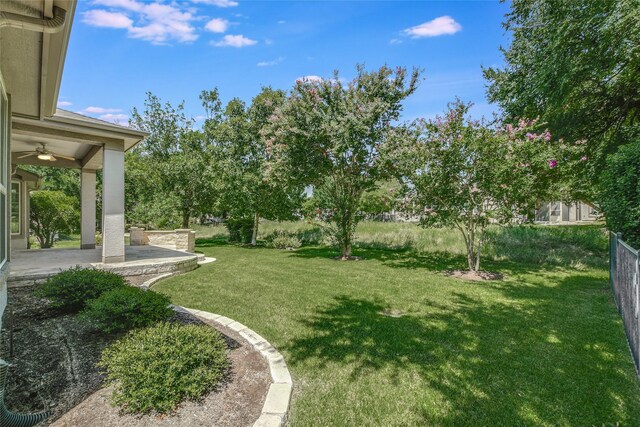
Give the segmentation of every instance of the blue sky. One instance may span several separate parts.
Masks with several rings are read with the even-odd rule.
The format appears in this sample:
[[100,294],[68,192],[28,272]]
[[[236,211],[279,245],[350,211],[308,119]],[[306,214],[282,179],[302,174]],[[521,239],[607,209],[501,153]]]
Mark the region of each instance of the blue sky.
[[416,67],[423,68],[425,78],[417,92],[405,101],[403,119],[431,117],[445,109],[447,103],[456,97],[476,103],[473,116],[490,115],[497,107],[487,104],[480,66],[493,66],[503,64],[498,46],[507,44],[508,39],[501,25],[509,4],[488,1],[450,2],[412,1],[261,1],[224,0],[79,0],[59,98],[59,107],[126,125],[132,106],[142,107],[147,90],[175,105],[184,99],[187,113],[199,119],[203,113],[198,97],[201,90],[218,87],[224,102],[236,96],[248,102],[266,85],[284,89],[290,89],[298,77],[309,76],[330,77],[336,68],[344,78],[352,79],[356,63],[364,63],[367,68],[374,69],[382,65]]

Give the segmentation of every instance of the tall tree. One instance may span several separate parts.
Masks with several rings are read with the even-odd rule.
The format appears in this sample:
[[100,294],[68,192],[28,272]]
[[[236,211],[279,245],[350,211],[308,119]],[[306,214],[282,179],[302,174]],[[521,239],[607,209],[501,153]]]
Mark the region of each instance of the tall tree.
[[158,225],[168,225],[175,221],[183,228],[188,228],[192,218],[210,211],[216,194],[215,181],[209,152],[206,140],[201,132],[193,129],[193,121],[185,115],[183,102],[174,108],[169,102],[163,104],[160,99],[148,92],[143,113],[133,108],[130,124],[135,128],[149,132],[149,136],[128,155],[126,164],[127,204],[131,209],[130,213],[132,222],[152,222]]
[[470,105],[458,101],[452,104],[445,115],[430,121],[418,120],[410,128],[400,131],[386,143],[383,152],[390,169],[394,170],[403,182],[409,204],[420,217],[422,226],[455,227],[460,231],[466,244],[468,270],[478,272],[486,228],[491,223],[504,224],[531,219],[537,203],[555,195],[563,176],[572,174],[576,163],[580,161],[580,151],[551,138],[548,132],[536,134],[532,130],[535,126],[534,122],[521,121],[517,126],[497,124],[490,126],[482,121],[470,120],[467,115]]
[[277,110],[265,132],[278,167],[283,167],[304,184],[313,184],[317,195],[324,206],[323,213],[330,232],[339,245],[342,259],[350,259],[356,226],[362,216],[359,207],[363,192],[377,188],[379,182],[387,177],[387,172],[379,160],[379,148],[399,117],[402,107],[401,102],[416,90],[420,73],[416,69],[408,76],[405,68],[392,69],[385,66],[376,71],[366,71],[363,66],[357,66],[357,77],[345,84],[336,71],[333,79],[297,81],[284,107]]
[[[510,120],[520,117],[538,117],[556,136],[569,142],[586,141],[589,161],[584,164],[587,171],[597,178],[602,168],[606,155],[616,150],[619,145],[636,139],[640,134],[638,123],[640,111],[640,3],[636,0],[597,1],[591,0],[513,0],[503,26],[512,34],[511,45],[503,51],[506,64],[503,68],[487,68],[484,73],[489,82],[488,91],[489,100],[498,103]],[[578,182],[591,182],[583,173]]]
[[275,220],[291,219],[302,201],[303,187],[292,181],[285,175],[270,173],[270,151],[266,139],[261,135],[261,131],[275,111],[282,106],[286,97],[285,92],[265,86],[248,107],[241,100],[234,98],[223,109],[216,89],[201,93],[201,99],[208,115],[204,128],[212,148],[212,155],[220,181],[221,189],[218,204],[219,210],[226,212],[228,216],[227,223],[233,235],[238,227],[248,231],[245,237],[252,245],[256,245],[260,217]]

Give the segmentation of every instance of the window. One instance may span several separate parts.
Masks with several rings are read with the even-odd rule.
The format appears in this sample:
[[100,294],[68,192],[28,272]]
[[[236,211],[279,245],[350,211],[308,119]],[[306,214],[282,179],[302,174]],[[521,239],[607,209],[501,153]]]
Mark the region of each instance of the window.
[[21,234],[21,199],[20,182],[15,182],[15,181],[11,183],[11,224],[10,222],[11,230],[11,234]]
[[550,214],[552,216],[559,216],[561,213],[561,204],[559,203],[554,203],[551,205]]
[[4,265],[7,259],[9,245],[8,214],[8,197],[7,190],[10,165],[9,154],[9,110],[7,96],[0,81],[0,268]]

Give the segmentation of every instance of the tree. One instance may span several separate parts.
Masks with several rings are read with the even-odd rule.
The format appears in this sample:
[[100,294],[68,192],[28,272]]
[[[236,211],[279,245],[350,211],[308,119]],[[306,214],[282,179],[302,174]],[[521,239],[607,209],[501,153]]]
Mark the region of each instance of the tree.
[[362,213],[370,218],[378,218],[384,214],[389,213],[397,207],[399,201],[398,198],[398,190],[400,186],[398,182],[390,180],[378,183],[378,188],[364,193],[361,198],[359,209]]
[[31,192],[30,199],[30,226],[32,231],[39,243],[41,248],[49,248],[53,246],[56,236],[60,233],[68,233],[78,229],[79,225],[79,213],[77,200],[61,191],[40,190]]
[[531,219],[537,203],[557,194],[563,175],[573,173],[578,151],[552,139],[549,132],[537,134],[530,131],[537,123],[521,121],[518,126],[496,124],[490,127],[486,122],[470,120],[467,116],[470,105],[458,101],[449,105],[449,111],[443,116],[430,121],[419,120],[389,139],[384,151],[387,160],[403,182],[409,204],[421,218],[421,226],[455,227],[462,233],[467,251],[467,262],[469,271],[479,272],[481,253],[487,226],[492,223],[504,224]]
[[201,132],[192,129],[193,121],[185,116],[183,103],[174,108],[168,102],[164,104],[154,94],[148,93],[144,111],[140,113],[135,107],[132,112],[131,126],[150,133],[142,143],[138,144],[127,157],[126,179],[127,189],[127,206],[131,208],[129,218],[135,222],[153,222],[157,225],[167,225],[177,222],[183,228],[188,228],[192,218],[210,210],[216,195],[215,179],[206,139]]
[[640,136],[638,121],[640,110],[640,2],[633,0],[601,1],[585,0],[568,1],[546,0],[514,0],[506,17],[505,28],[512,33],[511,45],[503,51],[506,64],[503,68],[487,68],[484,73],[489,82],[488,99],[497,103],[504,110],[507,120],[515,120],[519,117],[538,117],[558,137],[570,142],[586,141],[589,161],[583,164],[584,170],[574,182],[574,188],[585,197],[592,197],[591,186],[580,188],[580,184],[590,184],[593,178],[597,179],[603,167],[606,155],[615,151],[619,145],[635,140]]
[[606,167],[602,175],[599,194],[599,205],[605,216],[609,230],[622,233],[623,238],[630,244],[640,249],[640,140],[620,148],[618,152],[608,157]]
[[295,211],[301,204],[304,187],[288,179],[287,175],[271,173],[269,147],[265,138],[261,135],[261,131],[275,111],[284,103],[286,96],[284,91],[264,87],[247,109],[243,101],[236,98],[232,99],[223,110],[216,90],[203,92],[201,98],[208,115],[204,128],[212,149],[212,156],[220,182],[220,195],[217,207],[228,215],[227,224],[232,240],[243,241],[256,245],[260,217],[275,220],[292,219]]
[[265,130],[270,150],[274,153],[274,170],[285,169],[296,179],[305,184],[313,184],[317,195],[326,208],[323,212],[327,228],[339,245],[342,259],[350,259],[352,255],[352,244],[357,224],[362,217],[359,206],[363,193],[375,189],[379,181],[386,178],[387,172],[379,160],[379,148],[391,130],[394,122],[398,120],[402,108],[401,102],[416,90],[420,72],[416,69],[408,77],[405,69],[399,67],[393,70],[385,66],[376,71],[370,72],[358,65],[356,76],[350,83],[344,83],[336,71],[333,79],[315,80],[302,79],[297,82],[284,106],[275,112],[270,124]]

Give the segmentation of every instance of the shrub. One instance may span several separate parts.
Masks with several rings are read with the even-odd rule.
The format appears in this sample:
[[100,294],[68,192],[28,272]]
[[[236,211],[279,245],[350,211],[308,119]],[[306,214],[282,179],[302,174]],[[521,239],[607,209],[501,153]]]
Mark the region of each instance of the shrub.
[[301,245],[301,241],[296,234],[280,230],[281,231],[277,231],[268,238],[266,245],[269,247],[280,249],[293,250],[299,248]]
[[254,224],[252,218],[244,218],[236,219],[230,218],[225,221],[225,226],[227,227],[229,234],[229,242],[234,243],[250,243],[252,237]]
[[63,271],[48,279],[35,291],[36,295],[48,299],[52,307],[70,311],[79,311],[91,300],[97,298],[106,292],[116,289],[124,288],[128,286],[123,277],[111,272],[89,268],[78,267]]
[[114,385],[113,402],[129,413],[147,413],[153,411],[164,413],[171,411],[182,401],[199,399],[212,389],[221,381],[229,364],[226,352],[225,342],[217,331],[208,326],[196,325],[177,325],[163,322],[147,328],[132,331],[126,336],[104,350],[99,366],[107,370],[107,383]]
[[602,175],[599,190],[599,205],[606,219],[607,225],[611,231],[622,233],[623,239],[635,247],[640,247],[640,140],[623,146],[614,154],[608,157],[606,167]]
[[103,332],[110,333],[147,326],[153,323],[167,319],[173,314],[173,310],[169,307],[170,301],[167,296],[154,292],[130,286],[112,290],[103,294],[96,299],[89,301],[81,315],[82,319]]

